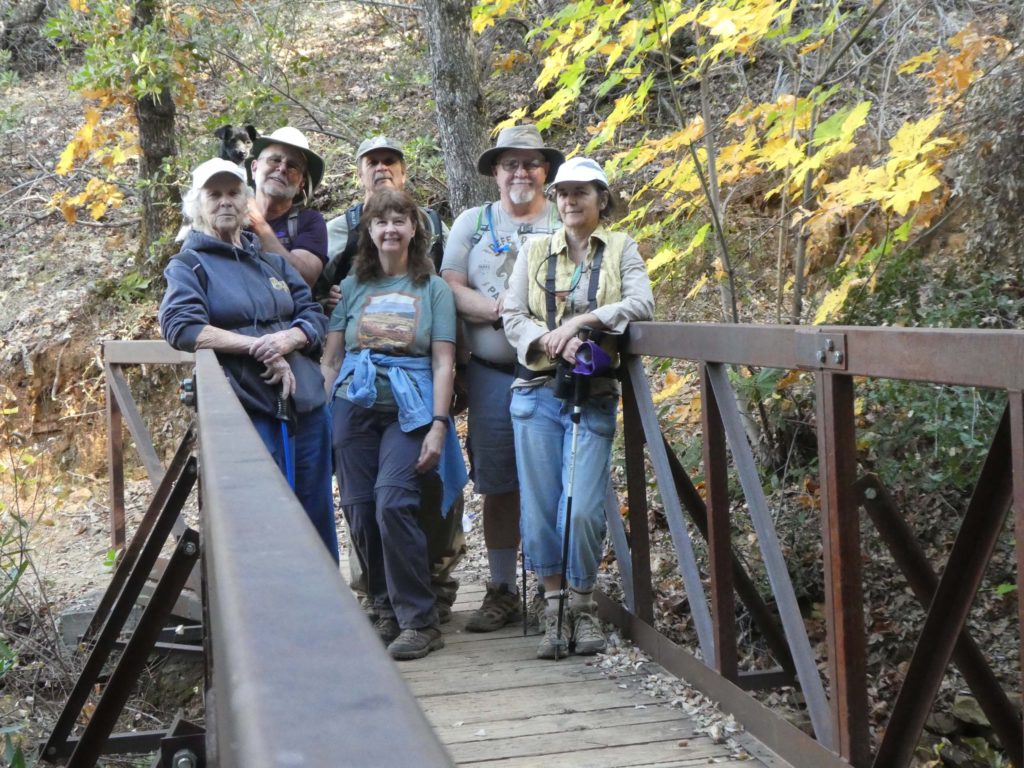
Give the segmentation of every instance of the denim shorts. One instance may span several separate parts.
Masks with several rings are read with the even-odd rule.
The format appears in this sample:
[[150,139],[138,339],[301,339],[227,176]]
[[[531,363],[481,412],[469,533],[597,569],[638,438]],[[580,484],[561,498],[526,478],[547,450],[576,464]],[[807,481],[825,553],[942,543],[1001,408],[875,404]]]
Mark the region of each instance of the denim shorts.
[[468,429],[467,450],[471,466],[470,474],[476,493],[484,495],[496,495],[514,492],[518,487],[513,429],[510,413],[512,375],[486,366],[471,358],[467,371],[468,401]]

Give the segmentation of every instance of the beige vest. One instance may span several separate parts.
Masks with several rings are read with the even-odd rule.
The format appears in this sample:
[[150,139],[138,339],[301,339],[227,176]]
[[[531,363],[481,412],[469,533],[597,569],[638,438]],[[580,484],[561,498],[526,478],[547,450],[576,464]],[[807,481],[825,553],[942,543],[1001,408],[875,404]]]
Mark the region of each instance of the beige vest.
[[[556,259],[555,278],[555,326],[560,325],[565,314],[568,294],[576,267],[569,257],[564,231],[561,230],[549,236],[531,238],[528,242],[528,308],[531,315],[547,326],[547,295],[545,289],[549,256]],[[621,259],[628,237],[625,233],[608,231],[604,226],[599,226],[591,236],[590,246],[586,260],[587,266],[593,262],[599,240],[605,243],[600,269],[596,303],[598,307],[621,300]],[[612,355],[613,365],[618,366],[618,357],[613,339],[601,345]],[[584,293],[589,289],[589,277],[582,280]],[[535,370],[547,370],[551,368],[550,364],[536,366]]]

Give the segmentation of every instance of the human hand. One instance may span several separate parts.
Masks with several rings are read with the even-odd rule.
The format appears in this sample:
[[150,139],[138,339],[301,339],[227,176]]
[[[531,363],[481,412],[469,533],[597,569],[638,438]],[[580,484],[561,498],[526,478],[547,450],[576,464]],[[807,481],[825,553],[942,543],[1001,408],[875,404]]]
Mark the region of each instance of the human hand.
[[262,212],[256,202],[254,198],[249,198],[247,204],[249,219],[249,225],[251,229],[259,233],[263,230],[270,228]]
[[[250,346],[249,354],[265,364],[277,358],[282,358],[306,343],[305,335],[301,330],[294,328],[264,335],[255,339]],[[302,341],[298,338],[301,333]]]
[[339,285],[332,285],[327,296],[324,300],[325,313],[330,317],[333,313],[335,308],[340,301],[342,295],[341,290]]
[[418,459],[415,466],[416,472],[422,474],[433,470],[438,464],[444,442],[445,432],[447,428],[447,422],[433,422],[431,427],[423,441]]
[[[573,319],[568,319],[561,326],[550,331],[539,338],[537,343],[550,359],[554,360],[564,353],[567,345],[573,340],[580,341],[577,337],[579,330]],[[573,355],[578,347],[578,342],[573,349]]]
[[281,396],[286,399],[296,392],[296,381],[292,370],[288,362],[282,357],[278,357],[266,364],[267,370],[261,375],[268,385],[273,386],[280,384],[281,388]]

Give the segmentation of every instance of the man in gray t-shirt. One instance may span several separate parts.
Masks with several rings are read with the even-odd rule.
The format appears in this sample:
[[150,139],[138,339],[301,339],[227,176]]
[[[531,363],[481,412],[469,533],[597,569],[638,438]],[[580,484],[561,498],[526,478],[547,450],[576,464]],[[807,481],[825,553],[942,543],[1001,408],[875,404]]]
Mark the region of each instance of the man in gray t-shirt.
[[476,166],[481,174],[495,177],[500,193],[499,200],[464,211],[454,222],[445,248],[441,274],[453,290],[457,312],[465,327],[465,340],[471,354],[466,373],[469,400],[467,444],[475,490],[483,496],[484,539],[488,550],[490,577],[482,606],[468,619],[468,631],[493,631],[519,618],[519,599],[516,584],[516,570],[519,541],[519,496],[511,418],[509,408],[516,356],[500,325],[504,299],[515,260],[525,240],[532,234],[548,234],[561,227],[554,204],[545,198],[545,186],[564,159],[562,153],[545,145],[535,125],[520,125],[501,130],[496,145],[481,155]]

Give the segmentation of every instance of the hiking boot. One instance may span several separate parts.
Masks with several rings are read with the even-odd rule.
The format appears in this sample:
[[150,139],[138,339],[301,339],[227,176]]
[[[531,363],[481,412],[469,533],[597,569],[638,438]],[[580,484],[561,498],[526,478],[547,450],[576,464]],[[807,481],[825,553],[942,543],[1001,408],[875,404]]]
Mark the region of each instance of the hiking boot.
[[378,617],[373,625],[375,630],[386,646],[396,639],[400,635],[401,630],[397,621],[394,617]]
[[591,655],[602,652],[606,649],[607,643],[598,619],[592,610],[577,610],[571,612],[573,629],[572,635],[574,652],[579,655]]
[[423,658],[431,652],[444,647],[445,643],[439,627],[425,627],[420,629],[404,629],[388,647],[388,652],[395,660],[409,660]]
[[520,606],[520,596],[516,593],[510,592],[507,585],[488,582],[486,586],[486,593],[480,608],[472,613],[466,625],[467,630],[473,632],[489,632],[497,630],[508,624],[519,620],[521,615]]
[[530,625],[535,626],[543,632],[544,626],[544,615],[547,604],[543,592],[536,590],[529,603],[528,610],[528,620]]
[[572,635],[572,617],[566,605],[560,636],[558,632],[558,608],[556,604],[546,606],[543,616],[545,628],[545,633],[537,651],[537,658],[546,659],[555,659],[568,657],[570,649],[570,642]]

